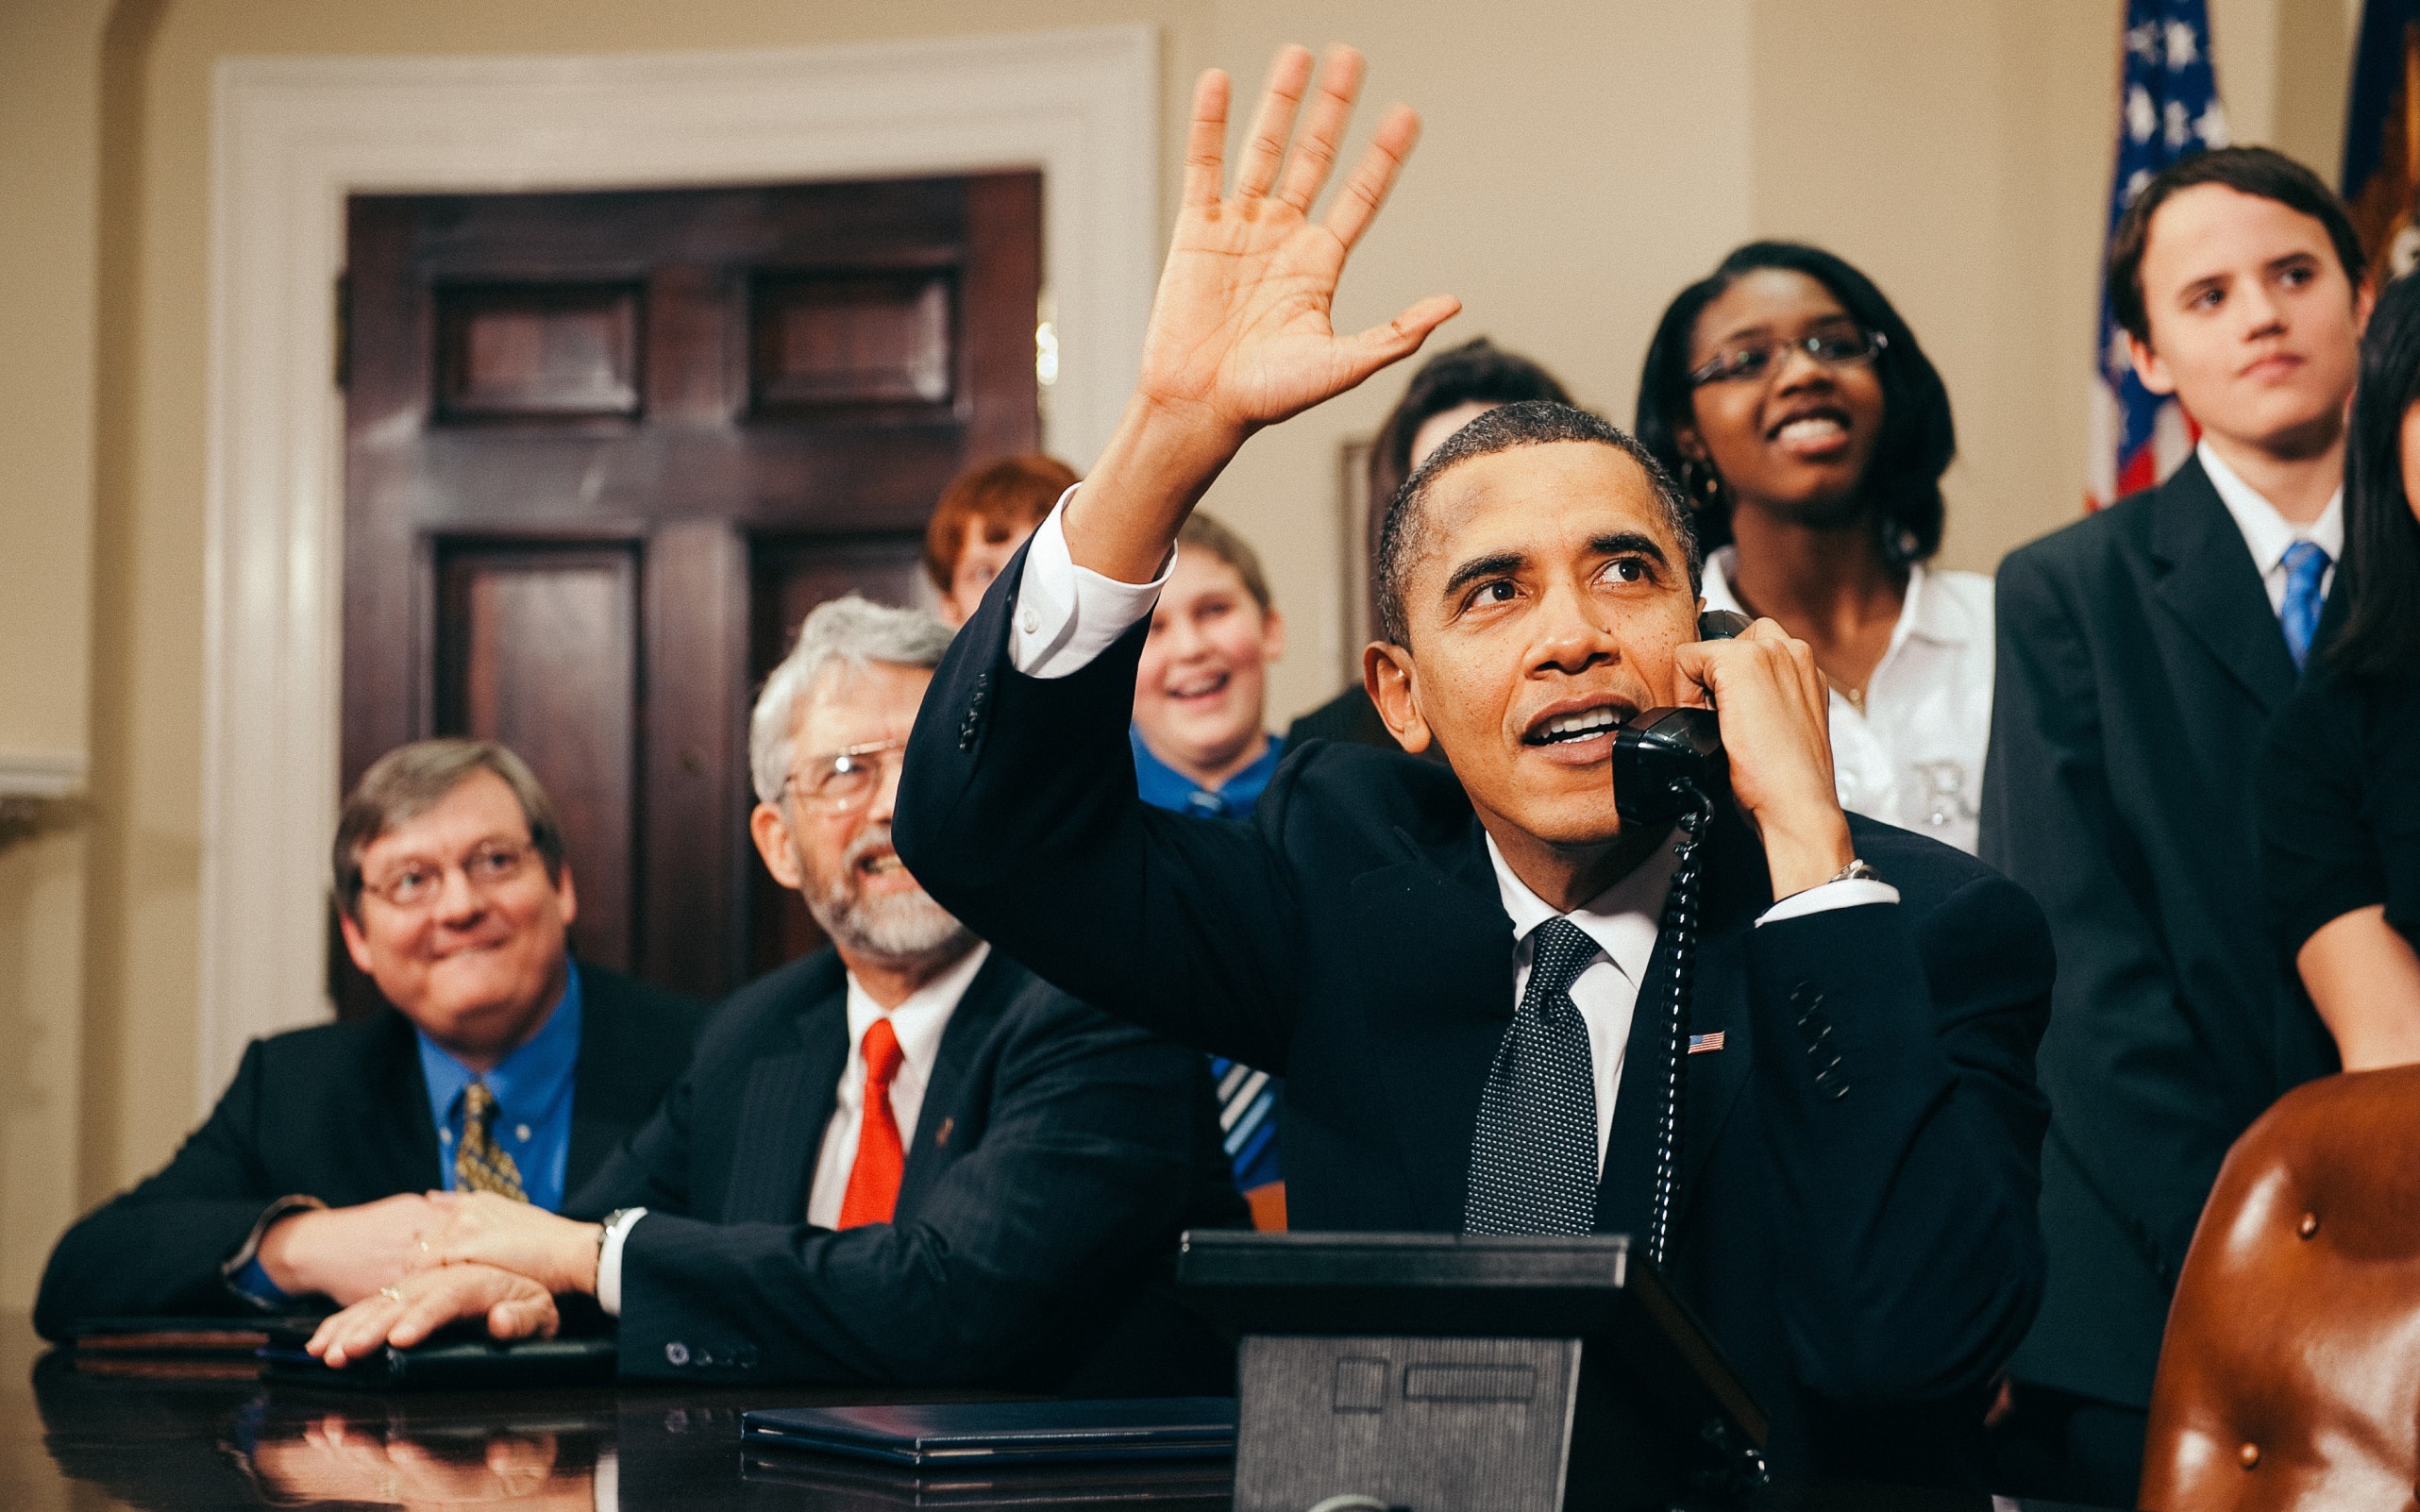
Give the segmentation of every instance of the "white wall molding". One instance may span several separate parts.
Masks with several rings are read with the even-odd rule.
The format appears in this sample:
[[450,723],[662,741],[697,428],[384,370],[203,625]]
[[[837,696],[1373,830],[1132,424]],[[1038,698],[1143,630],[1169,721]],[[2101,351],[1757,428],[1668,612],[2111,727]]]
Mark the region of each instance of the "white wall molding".
[[781,51],[542,58],[224,59],[214,76],[210,294],[204,794],[196,1106],[210,1107],[252,1037],[326,1016],[323,869],[337,794],[343,521],[342,395],[331,387],[332,285],[344,260],[344,198],[355,192],[529,191],[772,182],[1038,166],[1045,175],[1045,278],[1054,296],[1061,359],[1046,443],[1081,466],[1104,444],[1133,380],[1159,259],[1159,71],[1156,28],[1136,25],[1043,33]]
[[83,754],[0,750],[0,799],[52,800],[67,798],[84,789],[90,764]]

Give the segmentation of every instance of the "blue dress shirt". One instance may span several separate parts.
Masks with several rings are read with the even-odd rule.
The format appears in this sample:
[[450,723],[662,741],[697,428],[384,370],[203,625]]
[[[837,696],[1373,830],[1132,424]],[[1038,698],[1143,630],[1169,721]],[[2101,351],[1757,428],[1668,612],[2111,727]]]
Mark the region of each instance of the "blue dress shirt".
[[533,1205],[550,1212],[560,1210],[564,1195],[576,1067],[581,1033],[581,992],[577,964],[568,961],[565,992],[537,1034],[480,1077],[419,1032],[417,1037],[431,1114],[440,1143],[440,1167],[445,1189],[455,1188],[455,1151],[463,1125],[462,1093],[474,1080],[483,1080],[497,1102],[490,1129],[491,1139],[517,1165],[526,1195]]
[[1283,736],[1270,735],[1264,754],[1215,789],[1203,788],[1151,753],[1138,730],[1129,729],[1140,796],[1144,802],[1159,808],[1210,817],[1246,819],[1274,774],[1286,746]]
[[[1223,1144],[1240,1190],[1248,1191],[1283,1180],[1276,1134],[1282,1083],[1265,1073],[1217,1055],[1207,1059],[1219,1100]],[[1269,783],[1283,755],[1284,738],[1270,735],[1265,753],[1216,789],[1204,789],[1151,754],[1138,731],[1129,727],[1140,798],[1151,806],[1210,818],[1245,819]]]

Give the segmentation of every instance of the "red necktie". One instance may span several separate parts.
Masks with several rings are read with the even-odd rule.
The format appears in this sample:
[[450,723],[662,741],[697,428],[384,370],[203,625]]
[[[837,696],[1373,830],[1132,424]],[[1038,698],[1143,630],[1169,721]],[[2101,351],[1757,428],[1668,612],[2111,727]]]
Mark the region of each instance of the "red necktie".
[[874,1020],[862,1041],[866,1072],[859,1141],[837,1224],[838,1229],[892,1221],[904,1164],[901,1137],[889,1100],[889,1088],[904,1058],[891,1021],[884,1017]]

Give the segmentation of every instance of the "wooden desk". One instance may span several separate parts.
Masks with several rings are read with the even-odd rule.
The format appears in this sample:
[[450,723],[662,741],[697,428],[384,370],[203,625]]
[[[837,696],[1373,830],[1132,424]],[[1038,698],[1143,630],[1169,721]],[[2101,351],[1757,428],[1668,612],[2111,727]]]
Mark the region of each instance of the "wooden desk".
[[[1211,1512],[1228,1505],[1222,1471],[1159,1468],[1028,1473],[1017,1481],[930,1480],[800,1454],[748,1455],[739,1444],[739,1414],[756,1406],[918,1399],[914,1392],[629,1387],[497,1393],[362,1394],[263,1385],[241,1361],[189,1365],[180,1375],[93,1375],[64,1353],[45,1353],[23,1311],[0,1315],[0,1502],[17,1512],[99,1512],[103,1507],[187,1512],[344,1504],[430,1508],[474,1504],[580,1512],[811,1508],[843,1512],[916,1507],[1150,1506],[1167,1512]],[[1757,1512],[1994,1512],[2019,1504],[1939,1493],[1845,1487],[1779,1488],[1758,1499]],[[2025,1504],[2025,1512],[2053,1512],[2046,1504]]]

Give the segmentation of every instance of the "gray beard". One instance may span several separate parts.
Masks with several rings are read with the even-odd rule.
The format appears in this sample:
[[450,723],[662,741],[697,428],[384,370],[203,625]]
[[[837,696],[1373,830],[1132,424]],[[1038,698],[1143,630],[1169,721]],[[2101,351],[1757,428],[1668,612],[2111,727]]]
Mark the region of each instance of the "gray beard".
[[858,864],[865,855],[890,846],[889,828],[885,826],[865,831],[849,847],[833,877],[815,879],[815,886],[803,895],[811,916],[836,945],[896,968],[937,967],[962,956],[977,943],[975,935],[919,887],[912,892],[868,899],[861,890]]

